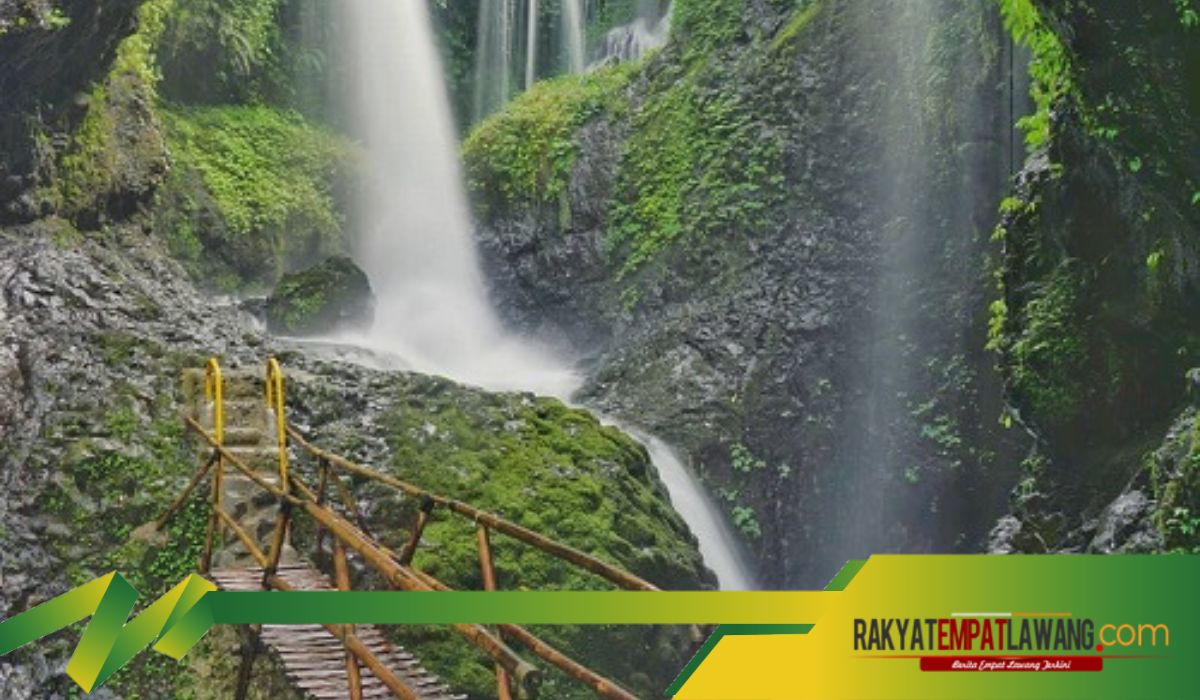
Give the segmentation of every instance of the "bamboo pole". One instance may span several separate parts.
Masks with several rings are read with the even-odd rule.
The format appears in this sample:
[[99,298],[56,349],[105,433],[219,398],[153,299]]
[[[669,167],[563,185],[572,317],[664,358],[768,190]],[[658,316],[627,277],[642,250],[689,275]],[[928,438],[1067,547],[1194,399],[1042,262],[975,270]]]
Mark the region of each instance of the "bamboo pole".
[[[638,698],[607,678],[575,661],[562,652],[534,635],[523,627],[512,624],[502,624],[498,627],[506,635],[518,641],[531,652],[589,687],[599,695],[609,700],[638,700]],[[454,590],[423,571],[413,569],[413,574],[432,589],[440,591]]]
[[[432,589],[413,576],[410,570],[399,565],[352,525],[328,509],[316,507],[311,501],[304,501],[301,505],[309,515],[319,522],[347,546],[361,555],[368,564],[382,575],[395,587],[410,591],[428,591]],[[506,669],[515,679],[523,697],[532,697],[535,693],[539,675],[537,669],[523,660],[511,649],[481,625],[469,624],[456,624],[452,627],[473,644]]]
[[[319,473],[320,477],[316,497],[316,501],[318,505],[324,506],[329,473],[329,465],[323,460],[319,460]],[[323,528],[317,526],[315,529],[315,548],[317,560],[319,563],[324,555],[324,545],[326,534]]]
[[251,556],[263,567],[267,566],[269,559],[253,541],[251,537],[229,514],[222,510],[218,512],[220,519],[231,529],[241,542]]
[[658,591],[657,587],[634,574],[600,560],[586,553],[465,503],[428,492],[416,486],[357,464],[313,445],[309,442],[293,427],[289,426],[288,432],[299,446],[319,458],[326,459],[330,464],[346,471],[389,486],[416,498],[428,498],[436,504],[476,523],[486,525],[489,529],[509,536],[594,573],[626,589],[637,590]]
[[[477,541],[482,578],[485,591],[495,591],[497,587],[489,538],[487,528],[481,525],[477,529]],[[501,665],[496,664],[495,670],[499,700],[511,700],[510,680],[506,671]]]
[[[344,545],[339,541],[333,542],[336,585],[339,591],[349,591],[351,587],[348,564]],[[360,670],[357,660],[351,652],[347,650],[345,660],[350,700],[362,700],[362,690]],[[355,625],[345,625],[346,636],[353,636],[355,632]]]
[[228,462],[244,475],[264,490],[281,499],[289,502],[293,505],[299,505],[301,500],[289,494],[267,481],[254,470],[245,464],[242,460],[218,443],[191,417],[185,416],[184,421],[187,426],[197,433],[215,449],[219,452],[224,461]]
[[[421,700],[419,695],[393,672],[364,644],[353,634],[346,631],[345,626],[339,625],[323,624],[322,626],[341,641],[347,652],[351,654],[397,696],[403,700]],[[285,592],[298,590],[279,576],[274,576],[269,581],[269,586]]]
[[155,523],[155,530],[161,530],[178,511],[211,468],[218,458],[218,454],[215,450],[208,460],[196,470],[190,482],[184,490],[174,501],[167,510]]
[[280,507],[277,517],[267,564],[264,567],[264,581],[276,573],[286,541],[286,536],[289,525],[292,506],[287,500],[281,500]]
[[414,556],[429,520],[433,506],[433,501],[427,498],[422,500],[420,509],[411,529],[409,538],[398,558],[399,563],[403,566],[409,566]]

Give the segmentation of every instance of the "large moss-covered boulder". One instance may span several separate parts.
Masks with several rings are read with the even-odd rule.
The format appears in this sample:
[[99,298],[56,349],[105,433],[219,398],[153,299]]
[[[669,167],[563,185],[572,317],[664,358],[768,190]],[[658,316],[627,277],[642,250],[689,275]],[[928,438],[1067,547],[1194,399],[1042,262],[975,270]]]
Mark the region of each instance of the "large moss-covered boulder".
[[[353,365],[313,363],[289,377],[289,416],[320,445],[435,492],[465,501],[633,572],[666,590],[710,589],[716,582],[703,565],[694,536],[672,506],[645,449],[629,436],[558,400],[514,393],[493,394],[425,375],[370,371]],[[682,627],[564,625],[531,629],[551,644],[644,698],[660,695],[691,653],[690,629]],[[475,700],[497,697],[492,662],[448,627],[400,626],[388,630],[422,660],[423,665]],[[458,590],[482,590],[474,523],[435,508],[412,564]],[[615,590],[610,582],[498,533],[492,541],[498,587],[502,590]],[[398,550],[406,540],[421,503],[374,483],[352,483],[365,526],[382,542]],[[545,674],[540,697],[573,700],[595,697],[583,686],[539,662]],[[293,535],[298,551],[311,551],[313,535],[310,523],[299,520]],[[378,589],[386,585],[354,562],[357,589]],[[290,370],[300,358],[285,353],[279,357]],[[307,469],[305,460],[297,460],[297,469]]]
[[374,299],[367,276],[354,262],[344,257],[332,257],[316,265],[298,272],[286,274],[280,279],[266,305],[267,326],[274,332],[301,335],[311,335],[349,328],[361,328],[369,325],[373,318]]

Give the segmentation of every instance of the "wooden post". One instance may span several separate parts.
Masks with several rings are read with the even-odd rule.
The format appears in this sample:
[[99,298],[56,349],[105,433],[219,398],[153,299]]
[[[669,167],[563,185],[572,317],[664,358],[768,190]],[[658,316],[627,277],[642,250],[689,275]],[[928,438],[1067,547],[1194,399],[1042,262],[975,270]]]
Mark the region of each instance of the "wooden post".
[[[300,501],[300,506],[316,521],[322,523],[332,535],[363,557],[365,561],[395,587],[412,591],[428,591],[432,589],[417,578],[411,570],[398,564],[380,549],[378,545],[350,523],[328,509],[316,506],[311,500]],[[516,683],[522,697],[534,697],[540,678],[538,670],[523,659],[483,626],[475,624],[454,624],[453,629],[507,670]]]
[[[480,524],[477,528],[477,539],[481,571],[485,591],[495,591],[497,588],[489,537],[487,528]],[[495,668],[499,700],[511,700],[511,689],[509,677],[504,667],[496,663]]]
[[414,485],[363,466],[315,446],[293,427],[289,426],[287,430],[297,445],[314,456],[328,460],[331,465],[345,471],[391,487],[413,497],[431,499],[435,505],[446,509],[477,524],[484,524],[491,530],[524,542],[538,549],[605,578],[623,588],[633,590],[658,591],[658,587],[634,574],[567,545],[517,524],[476,508],[464,502],[431,493]]
[[[329,473],[329,466],[326,460],[321,459],[319,462],[319,468],[320,476],[316,499],[317,504],[321,506],[325,506],[325,497]],[[326,531],[320,525],[316,525],[315,532],[315,550],[318,563],[324,557],[324,545],[326,537]]]
[[[505,634],[519,642],[536,655],[591,688],[600,696],[609,700],[638,700],[636,697],[612,681],[579,663],[518,625],[504,624],[498,626]],[[449,591],[453,589],[426,573],[419,570],[411,570],[414,575],[433,590],[442,591]]]
[[290,500],[281,497],[279,511],[273,536],[273,540],[269,551],[268,560],[263,573],[263,583],[265,589],[267,579],[271,578],[277,571],[283,548],[286,542],[286,536],[290,523],[292,504]]
[[155,523],[155,530],[161,530],[179,510],[193,491],[207,474],[219,456],[215,450],[210,457],[203,465],[198,468],[190,482],[182,493],[176,499],[167,510]]
[[[345,548],[339,539],[333,542],[336,585],[339,591],[349,591],[351,587],[348,565]],[[360,670],[358,662],[353,653],[347,649],[345,659],[350,700],[362,700],[362,690]],[[345,634],[349,637],[355,635],[355,625],[345,625]]]
[[423,498],[421,502],[419,512],[410,532],[410,536],[398,558],[398,562],[403,566],[409,566],[414,556],[434,505],[433,499]]

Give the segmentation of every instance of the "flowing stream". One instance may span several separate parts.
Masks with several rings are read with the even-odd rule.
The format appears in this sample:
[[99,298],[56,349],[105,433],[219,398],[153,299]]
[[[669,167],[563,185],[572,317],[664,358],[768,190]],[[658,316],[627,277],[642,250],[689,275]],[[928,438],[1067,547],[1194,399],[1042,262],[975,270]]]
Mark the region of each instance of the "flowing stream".
[[[367,154],[368,184],[362,188],[356,257],[370,278],[376,297],[376,320],[369,333],[334,339],[378,353],[398,356],[401,366],[497,390],[527,390],[568,400],[581,381],[568,360],[548,348],[506,332],[489,303],[472,238],[470,215],[457,153],[458,148],[446,86],[425,0],[345,0],[341,5],[355,63],[354,120]],[[725,521],[686,467],[658,440],[643,437],[674,504],[697,537],[706,563],[718,574],[722,588],[746,588],[753,585]],[[495,37],[498,46],[512,45],[511,34]]]

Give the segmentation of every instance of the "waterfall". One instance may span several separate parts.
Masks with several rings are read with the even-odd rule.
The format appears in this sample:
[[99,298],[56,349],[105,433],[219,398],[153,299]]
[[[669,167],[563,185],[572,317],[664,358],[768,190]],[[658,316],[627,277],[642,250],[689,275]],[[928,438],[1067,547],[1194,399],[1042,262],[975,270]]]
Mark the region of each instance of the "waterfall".
[[[565,359],[534,343],[506,333],[490,305],[475,251],[448,94],[425,0],[345,0],[340,4],[356,80],[353,90],[355,128],[365,147],[367,178],[360,195],[356,257],[368,275],[377,298],[375,324],[366,336],[344,336],[334,340],[399,358],[401,366],[499,390],[527,390],[569,399],[580,381]],[[734,538],[696,480],[664,444],[651,438],[643,438],[676,506],[698,538],[705,561],[717,573],[723,587],[744,588],[752,585],[739,559]],[[511,58],[512,32],[500,25],[488,46]],[[485,2],[484,14],[511,19],[512,1]],[[511,75],[506,68],[496,75]]]
[[561,20],[563,25],[562,30],[564,48],[565,68],[570,73],[582,73],[586,66],[586,13],[582,0],[563,0]]
[[524,88],[528,89],[535,82],[537,71],[538,37],[538,0],[527,0],[527,10],[526,29],[527,33],[526,48],[526,67]]
[[696,536],[701,554],[706,564],[717,576],[720,590],[755,590],[757,585],[743,556],[741,547],[726,523],[724,515],[699,480],[670,447],[658,439],[625,426],[619,426],[626,432],[636,437],[645,445],[660,476],[666,486],[673,506]]
[[638,5],[637,15],[629,22],[611,29],[604,37],[595,66],[605,65],[610,63],[636,60],[650,51],[663,45],[669,34],[673,6],[669,4],[666,11],[662,12],[658,3],[654,0],[641,0]]
[[494,111],[508,100],[512,93],[511,82],[515,57],[515,0],[482,0],[479,15],[475,56],[475,68],[473,118],[478,121]]
[[361,193],[356,257],[369,277],[377,297],[375,325],[362,343],[398,354],[413,370],[444,375],[493,389],[528,389],[566,398],[578,383],[574,372],[548,350],[505,333],[488,301],[471,234],[470,216],[457,154],[458,146],[440,60],[424,0],[346,0],[343,5],[355,64],[355,126],[367,150],[367,177]]
[[[872,288],[854,321],[853,384],[846,389],[847,401],[829,487],[823,489],[825,533],[809,556],[812,570],[825,577],[848,559],[889,551],[946,551],[973,516],[971,492],[957,488],[957,502],[932,501],[969,468],[939,438],[952,444],[973,420],[993,420],[1000,409],[998,378],[954,373],[957,366],[986,366],[977,313],[986,283],[977,269],[953,261],[983,258],[996,214],[994,202],[1004,195],[1011,127],[1000,56],[1007,42],[993,8],[984,4],[895,1],[857,5],[850,54],[862,74],[885,76],[870,97],[873,158],[860,183],[874,238],[866,264],[873,266]],[[972,389],[968,399],[946,397],[947,376]],[[992,28],[964,38],[960,27]]]

